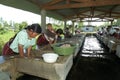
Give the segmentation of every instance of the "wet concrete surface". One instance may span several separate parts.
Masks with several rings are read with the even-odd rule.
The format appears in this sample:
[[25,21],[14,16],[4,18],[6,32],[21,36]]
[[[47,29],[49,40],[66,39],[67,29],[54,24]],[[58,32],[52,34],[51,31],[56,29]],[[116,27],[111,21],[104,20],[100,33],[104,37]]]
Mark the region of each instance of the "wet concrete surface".
[[[116,53],[110,53],[108,52],[108,48],[98,40],[95,36],[91,35],[87,35],[89,36],[86,36],[83,46],[80,50],[77,56],[74,60],[74,64],[67,77],[66,80],[120,80],[120,59],[114,54]],[[23,76],[16,80],[47,80],[45,79],[44,79],[28,75],[25,75]]]
[[77,60],[75,60],[75,63],[70,72],[68,75],[66,80],[120,80],[120,59],[114,54],[116,53],[109,53],[108,48],[98,40],[97,39],[95,36],[87,36],[85,39],[85,41],[81,51],[79,53],[77,57]]

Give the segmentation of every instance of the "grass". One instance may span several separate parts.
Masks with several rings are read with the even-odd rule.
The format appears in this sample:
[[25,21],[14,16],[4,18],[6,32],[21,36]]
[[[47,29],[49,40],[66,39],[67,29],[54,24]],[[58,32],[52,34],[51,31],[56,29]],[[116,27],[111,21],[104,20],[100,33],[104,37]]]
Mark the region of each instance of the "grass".
[[11,31],[1,34],[0,35],[0,56],[2,52],[2,49],[4,45],[8,40],[9,42],[9,39],[15,35],[15,32]]
[[15,32],[11,31],[10,31],[8,32],[7,32],[3,34],[0,35],[0,39],[4,42],[6,43],[9,39],[15,35]]

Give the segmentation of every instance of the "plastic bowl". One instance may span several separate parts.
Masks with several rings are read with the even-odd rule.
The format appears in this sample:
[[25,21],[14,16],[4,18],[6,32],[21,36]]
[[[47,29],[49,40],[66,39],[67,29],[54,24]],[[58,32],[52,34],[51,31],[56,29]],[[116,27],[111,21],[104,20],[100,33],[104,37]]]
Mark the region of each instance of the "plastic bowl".
[[42,55],[44,61],[48,63],[52,63],[56,62],[57,58],[58,58],[58,54],[52,53],[46,53]]

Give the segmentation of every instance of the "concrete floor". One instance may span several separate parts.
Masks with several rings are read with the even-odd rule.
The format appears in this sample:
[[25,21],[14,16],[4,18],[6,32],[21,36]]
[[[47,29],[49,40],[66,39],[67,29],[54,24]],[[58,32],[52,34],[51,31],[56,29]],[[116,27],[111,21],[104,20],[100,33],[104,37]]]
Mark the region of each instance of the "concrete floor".
[[[74,64],[67,77],[66,80],[120,80],[120,59],[114,54],[116,53],[108,53],[108,48],[104,46],[105,45],[100,42],[99,41],[95,36],[87,35],[89,36],[86,36],[83,46],[81,49],[81,51],[79,51],[78,55],[74,60]],[[26,76],[23,76],[16,80],[46,80],[44,79],[28,75],[24,75]]]

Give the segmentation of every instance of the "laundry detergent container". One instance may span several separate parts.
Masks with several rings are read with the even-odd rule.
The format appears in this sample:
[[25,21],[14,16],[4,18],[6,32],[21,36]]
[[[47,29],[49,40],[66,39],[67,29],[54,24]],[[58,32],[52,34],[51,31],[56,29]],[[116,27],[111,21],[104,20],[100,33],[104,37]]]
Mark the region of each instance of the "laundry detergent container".
[[76,46],[74,44],[68,43],[57,43],[52,45],[54,52],[60,55],[69,55],[74,53],[75,51]]

